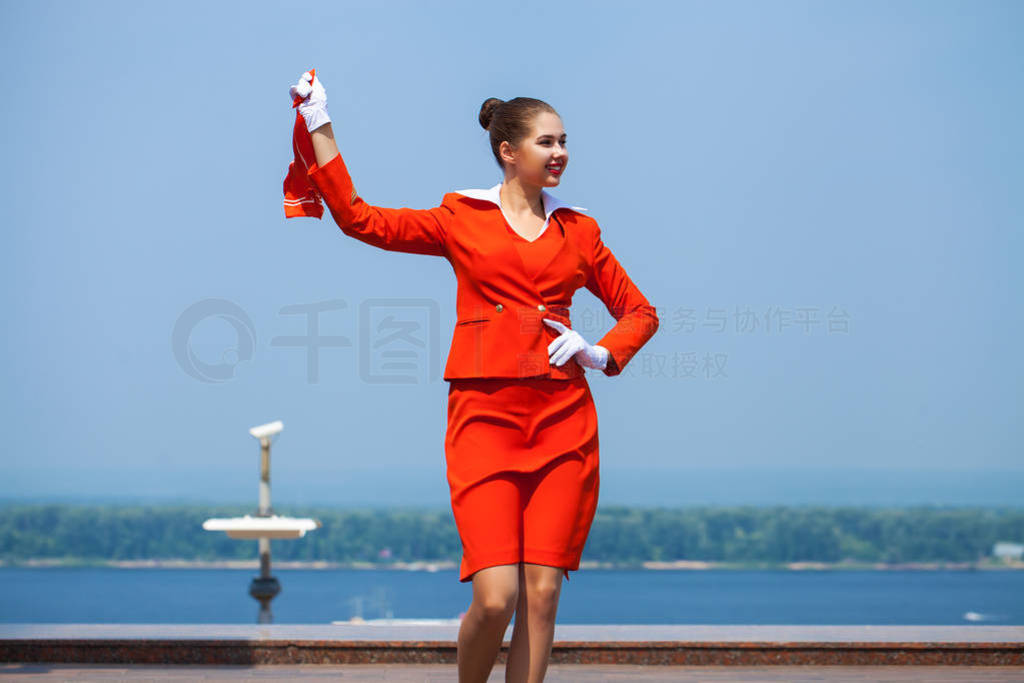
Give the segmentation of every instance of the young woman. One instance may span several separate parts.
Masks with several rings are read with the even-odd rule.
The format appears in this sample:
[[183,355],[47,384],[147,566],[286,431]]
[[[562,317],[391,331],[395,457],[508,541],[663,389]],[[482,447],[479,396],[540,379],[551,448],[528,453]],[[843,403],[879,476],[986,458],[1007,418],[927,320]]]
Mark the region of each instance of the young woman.
[[[334,140],[323,85],[307,71],[290,90],[311,135],[316,158],[307,175],[345,234],[382,249],[446,257],[457,277],[456,323],[443,379],[449,382],[445,452],[453,513],[463,547],[459,581],[473,581],[473,599],[459,629],[457,661],[460,681],[486,681],[499,653],[503,636],[513,613],[516,617],[506,667],[506,681],[542,681],[550,658],[562,574],[577,569],[598,501],[599,473],[597,414],[583,368],[618,374],[659,327],[656,312],[601,240],[599,225],[581,209],[562,203],[543,188],[557,186],[569,160],[563,123],[552,107],[536,98],[486,99],[479,113],[480,124],[489,131],[492,153],[505,176],[495,187],[446,193],[439,206],[424,210],[383,208],[365,203],[356,192]],[[568,313],[574,291],[583,286],[598,296],[617,323],[595,346],[572,329]]]

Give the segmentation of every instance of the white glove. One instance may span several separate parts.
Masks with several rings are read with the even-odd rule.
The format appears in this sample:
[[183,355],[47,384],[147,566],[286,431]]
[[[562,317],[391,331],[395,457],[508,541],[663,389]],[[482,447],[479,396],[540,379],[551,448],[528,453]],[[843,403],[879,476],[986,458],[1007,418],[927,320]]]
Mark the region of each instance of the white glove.
[[292,100],[297,96],[304,99],[298,106],[298,110],[305,120],[308,132],[312,132],[317,128],[331,121],[327,108],[326,92],[319,78],[312,76],[308,71],[303,73],[297,84],[290,87],[289,93]]
[[554,320],[548,319],[542,320],[561,333],[559,337],[552,341],[548,346],[549,362],[557,366],[561,366],[571,358],[575,357],[578,363],[585,367],[601,370],[606,368],[609,352],[605,347],[587,343],[579,333]]

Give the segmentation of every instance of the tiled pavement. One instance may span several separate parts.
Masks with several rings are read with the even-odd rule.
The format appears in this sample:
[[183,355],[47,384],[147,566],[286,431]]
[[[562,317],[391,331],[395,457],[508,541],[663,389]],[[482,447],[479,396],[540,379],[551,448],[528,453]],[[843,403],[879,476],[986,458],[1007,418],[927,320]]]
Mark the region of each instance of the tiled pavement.
[[[774,666],[740,667],[574,665],[551,664],[544,683],[596,683],[605,681],[616,683],[653,681],[710,682],[791,682],[796,683],[828,681],[866,682],[871,681],[916,682],[969,682],[1024,681],[1024,667],[956,666]],[[395,665],[384,664],[277,666],[182,666],[136,665],[130,666],[88,665],[0,664],[0,680],[24,679],[59,681],[179,681],[228,680],[268,683],[278,681],[384,681],[396,683],[453,683],[458,680],[455,665],[419,664]],[[496,663],[488,683],[504,682],[504,666]]]

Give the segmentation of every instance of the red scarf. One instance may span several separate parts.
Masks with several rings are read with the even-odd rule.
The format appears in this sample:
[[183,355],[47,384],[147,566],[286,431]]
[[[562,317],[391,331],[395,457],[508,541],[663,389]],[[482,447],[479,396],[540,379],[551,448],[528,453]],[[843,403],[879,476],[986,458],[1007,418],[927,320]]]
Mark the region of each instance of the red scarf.
[[[315,154],[310,134],[307,129],[302,113],[296,112],[292,143],[295,161],[290,162],[287,174],[283,184],[285,218],[291,218],[304,216],[322,218],[324,209],[320,195],[308,179],[307,172],[310,165],[315,162]],[[292,107],[296,109],[303,99],[296,95]],[[309,69],[310,74],[315,78],[315,69]]]

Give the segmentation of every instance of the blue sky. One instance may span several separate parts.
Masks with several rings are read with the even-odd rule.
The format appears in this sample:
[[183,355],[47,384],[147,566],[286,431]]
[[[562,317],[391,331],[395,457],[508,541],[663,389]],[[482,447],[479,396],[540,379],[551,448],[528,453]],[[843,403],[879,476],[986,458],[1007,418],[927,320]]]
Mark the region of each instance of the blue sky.
[[[1017,503],[1024,480],[1020,311],[1024,173],[1023,6],[1021,2],[920,2],[360,3],[8,2],[2,4],[5,230],[2,301],[6,317],[0,398],[5,418],[1,498],[256,501],[259,451],[247,428],[281,418],[272,464],[274,503],[448,505],[443,446],[447,384],[440,377],[454,322],[455,276],[443,258],[380,251],[344,236],[331,219],[284,219],[281,186],[291,155],[288,86],[313,66],[325,85],[338,143],[362,197],[374,205],[429,208],[450,190],[490,186],[501,180],[476,115],[486,97],[537,96],[558,109],[569,137],[570,162],[556,196],[590,210],[607,244],[661,314],[661,330],[618,378],[588,372],[600,419],[602,504],[779,503]],[[409,299],[434,305],[437,337],[411,383],[389,385],[373,374],[370,330],[383,308]],[[235,364],[230,380],[210,382],[191,376],[176,356],[174,331],[189,310],[200,314],[185,339],[202,362]],[[319,349],[313,382],[306,351],[281,338],[305,334],[306,319],[285,310],[321,303],[320,333],[349,343]],[[612,323],[597,298],[580,289],[572,319],[596,318],[584,335],[594,344]],[[214,314],[228,305],[243,311],[254,347],[248,361],[234,326]]]

